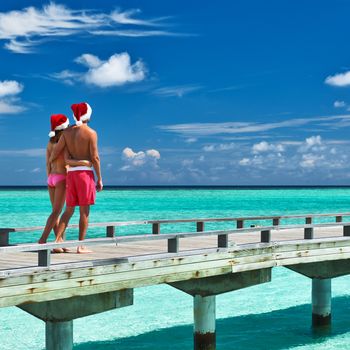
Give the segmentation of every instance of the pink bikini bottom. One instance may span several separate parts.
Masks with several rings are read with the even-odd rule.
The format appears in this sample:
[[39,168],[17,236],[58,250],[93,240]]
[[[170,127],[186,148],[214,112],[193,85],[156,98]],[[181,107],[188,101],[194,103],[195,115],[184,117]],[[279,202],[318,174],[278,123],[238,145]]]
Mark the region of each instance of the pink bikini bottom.
[[66,175],[62,174],[51,174],[48,176],[47,183],[49,187],[56,187],[56,185],[62,181],[66,180]]

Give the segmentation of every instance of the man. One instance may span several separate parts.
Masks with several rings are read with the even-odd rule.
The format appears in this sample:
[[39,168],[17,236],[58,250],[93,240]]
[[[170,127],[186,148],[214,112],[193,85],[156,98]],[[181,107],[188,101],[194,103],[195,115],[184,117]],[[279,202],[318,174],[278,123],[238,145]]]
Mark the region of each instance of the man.
[[[69,167],[66,180],[66,210],[60,220],[56,241],[60,240],[76,207],[74,206],[79,206],[80,210],[79,233],[79,240],[84,241],[88,226],[88,222],[90,206],[95,203],[96,189],[100,192],[103,188],[97,142],[97,133],[87,125],[90,119],[92,111],[90,106],[86,103],[80,103],[71,105],[76,125],[65,130],[49,160],[52,161],[66,148],[71,158],[79,160],[90,160],[97,176],[97,183],[95,184],[92,168],[85,166]],[[83,246],[78,246],[77,253],[89,253],[92,251]]]

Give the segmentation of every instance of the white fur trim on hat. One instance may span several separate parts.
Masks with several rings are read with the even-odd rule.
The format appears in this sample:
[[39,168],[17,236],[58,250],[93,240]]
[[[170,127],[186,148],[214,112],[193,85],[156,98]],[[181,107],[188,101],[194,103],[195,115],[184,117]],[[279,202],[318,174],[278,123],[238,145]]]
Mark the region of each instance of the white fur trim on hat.
[[66,129],[69,125],[69,119],[67,118],[66,122],[65,122],[62,124],[56,127],[55,130],[62,130]]
[[85,114],[81,116],[79,122],[76,118],[74,114],[73,115],[74,120],[76,121],[76,125],[79,126],[81,126],[82,125],[84,121],[89,121],[92,113],[92,110],[89,104],[87,103],[86,102],[87,110],[86,114]]

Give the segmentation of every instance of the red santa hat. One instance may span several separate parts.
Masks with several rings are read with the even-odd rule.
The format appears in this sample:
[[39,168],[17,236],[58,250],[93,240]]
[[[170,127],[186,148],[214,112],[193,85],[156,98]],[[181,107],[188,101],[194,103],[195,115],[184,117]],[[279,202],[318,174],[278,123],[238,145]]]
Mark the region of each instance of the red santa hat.
[[84,121],[89,121],[92,113],[92,110],[89,104],[84,102],[83,103],[73,104],[71,106],[72,112],[73,110],[73,116],[76,122],[77,127],[78,126],[82,125]]
[[65,115],[61,114],[54,114],[56,115],[51,115],[51,132],[49,133],[49,137],[54,137],[55,135],[55,131],[62,130],[66,129],[69,125],[69,120]]

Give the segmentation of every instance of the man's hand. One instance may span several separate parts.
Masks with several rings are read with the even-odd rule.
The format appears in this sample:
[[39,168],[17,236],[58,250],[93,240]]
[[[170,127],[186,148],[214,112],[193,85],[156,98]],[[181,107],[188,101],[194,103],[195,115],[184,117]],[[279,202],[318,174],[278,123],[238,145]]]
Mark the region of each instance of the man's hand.
[[102,179],[100,180],[98,180],[96,185],[96,189],[98,192],[102,191],[103,187]]

